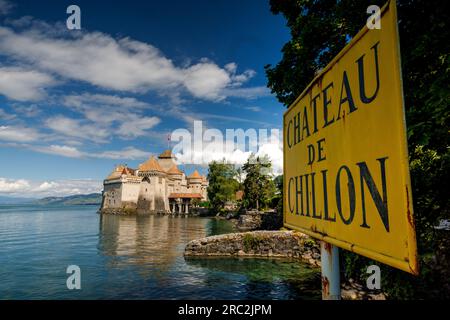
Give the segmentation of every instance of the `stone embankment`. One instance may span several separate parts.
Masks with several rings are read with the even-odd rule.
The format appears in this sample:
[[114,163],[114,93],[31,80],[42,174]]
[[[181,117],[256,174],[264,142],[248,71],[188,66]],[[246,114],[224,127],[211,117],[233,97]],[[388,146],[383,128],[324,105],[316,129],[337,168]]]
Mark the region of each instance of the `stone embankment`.
[[[318,243],[305,234],[293,231],[252,231],[248,232],[226,234],[208,237],[190,241],[185,248],[184,256],[187,258],[238,257],[251,257],[282,258],[297,259],[315,267],[320,267],[320,247]],[[366,289],[363,285],[350,279],[349,281],[342,284],[341,293],[344,300],[385,300],[386,296],[378,290],[374,291]]]
[[[138,210],[134,208],[109,208],[105,209],[102,209],[98,211],[98,212],[102,214],[115,215],[140,215],[138,214],[145,215],[162,215],[169,214],[168,212],[160,211],[144,211]],[[184,213],[183,213],[179,215],[184,215]]]
[[105,209],[98,209],[98,213],[102,214],[117,215],[159,215],[180,216],[184,217],[189,216],[208,216],[208,210],[203,208],[195,208],[187,214],[183,212],[182,213],[176,212],[173,213],[164,211],[144,211],[131,208],[109,208]]
[[216,257],[220,256],[227,257],[258,257],[289,258],[300,259],[314,266],[320,266],[320,249],[316,243],[304,234],[292,231],[255,231],[251,232],[234,233],[208,237],[191,241],[186,245],[184,253],[185,257],[194,257],[198,256],[205,257]]

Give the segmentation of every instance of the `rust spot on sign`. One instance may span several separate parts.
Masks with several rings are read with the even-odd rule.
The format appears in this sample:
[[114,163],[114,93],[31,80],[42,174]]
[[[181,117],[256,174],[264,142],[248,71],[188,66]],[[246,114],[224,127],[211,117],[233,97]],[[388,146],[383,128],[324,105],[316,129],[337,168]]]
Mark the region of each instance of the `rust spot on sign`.
[[328,253],[331,257],[332,251],[331,253],[332,249],[332,245],[330,243],[326,242],[324,242],[324,248]]
[[[407,218],[408,222],[413,230],[415,229],[415,225],[414,218],[411,211],[410,207],[410,203],[409,190],[407,185],[406,188],[407,208]],[[410,272],[415,275],[419,275],[419,269],[418,260],[417,249],[414,253],[414,259],[410,262],[411,264],[412,261],[413,265],[409,264],[410,270]]]
[[410,224],[411,228],[415,229],[415,226],[414,219],[411,212],[409,198],[409,193],[408,186],[406,186],[406,191],[407,209],[407,215],[408,223]]
[[326,278],[328,277],[322,276],[322,296],[325,297],[329,296],[329,280]]

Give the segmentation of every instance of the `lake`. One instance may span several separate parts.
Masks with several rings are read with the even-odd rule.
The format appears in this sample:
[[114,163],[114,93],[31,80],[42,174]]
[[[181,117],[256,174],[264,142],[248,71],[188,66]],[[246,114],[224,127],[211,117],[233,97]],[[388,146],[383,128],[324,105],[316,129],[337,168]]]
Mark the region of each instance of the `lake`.
[[[0,299],[321,299],[320,271],[298,262],[272,259],[242,259],[222,258],[186,260],[182,256],[187,241],[211,235],[233,232],[233,225],[228,221],[211,218],[155,216],[126,216],[98,215],[96,206],[70,206],[58,207],[52,206],[0,205]],[[69,290],[65,283],[70,275],[65,272],[69,265],[78,265],[81,270],[81,290]]]

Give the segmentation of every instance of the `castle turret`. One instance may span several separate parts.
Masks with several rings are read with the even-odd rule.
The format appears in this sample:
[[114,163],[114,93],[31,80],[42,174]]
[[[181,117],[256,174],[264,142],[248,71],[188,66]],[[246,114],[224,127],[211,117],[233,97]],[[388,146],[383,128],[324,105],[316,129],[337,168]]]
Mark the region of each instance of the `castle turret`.
[[188,180],[188,189],[192,191],[190,192],[202,194],[202,185],[203,179],[201,175],[199,174],[197,170],[196,170],[187,178]]
[[188,177],[189,183],[199,183],[201,184],[203,180],[202,176],[201,176],[197,170],[196,170],[189,176]]
[[104,186],[102,204],[101,210],[109,209],[113,209],[134,208],[138,197],[141,180],[138,176],[135,175],[135,170],[127,167],[126,165],[118,165],[113,171],[104,181]]
[[177,180],[181,180],[182,178],[183,172],[179,170],[177,166],[175,165],[173,165],[167,172],[168,175],[173,179]]
[[119,166],[116,166],[112,173],[104,180],[112,180],[121,178],[122,175],[125,168],[125,166],[121,165],[117,165]]
[[175,165],[176,165],[175,161],[175,157],[172,153],[171,150],[164,150],[158,157],[158,161],[161,166],[164,170],[164,171],[168,171],[170,169]]
[[151,156],[147,161],[139,165],[139,174],[146,172],[165,172],[165,171],[155,158],[154,156]]

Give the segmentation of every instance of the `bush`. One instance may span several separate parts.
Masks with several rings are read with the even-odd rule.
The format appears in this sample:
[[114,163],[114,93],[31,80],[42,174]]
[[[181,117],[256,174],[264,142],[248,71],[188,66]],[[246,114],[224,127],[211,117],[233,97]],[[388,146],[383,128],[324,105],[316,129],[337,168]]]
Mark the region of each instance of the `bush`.
[[210,208],[210,202],[208,201],[203,201],[199,203],[199,207],[206,208]]

